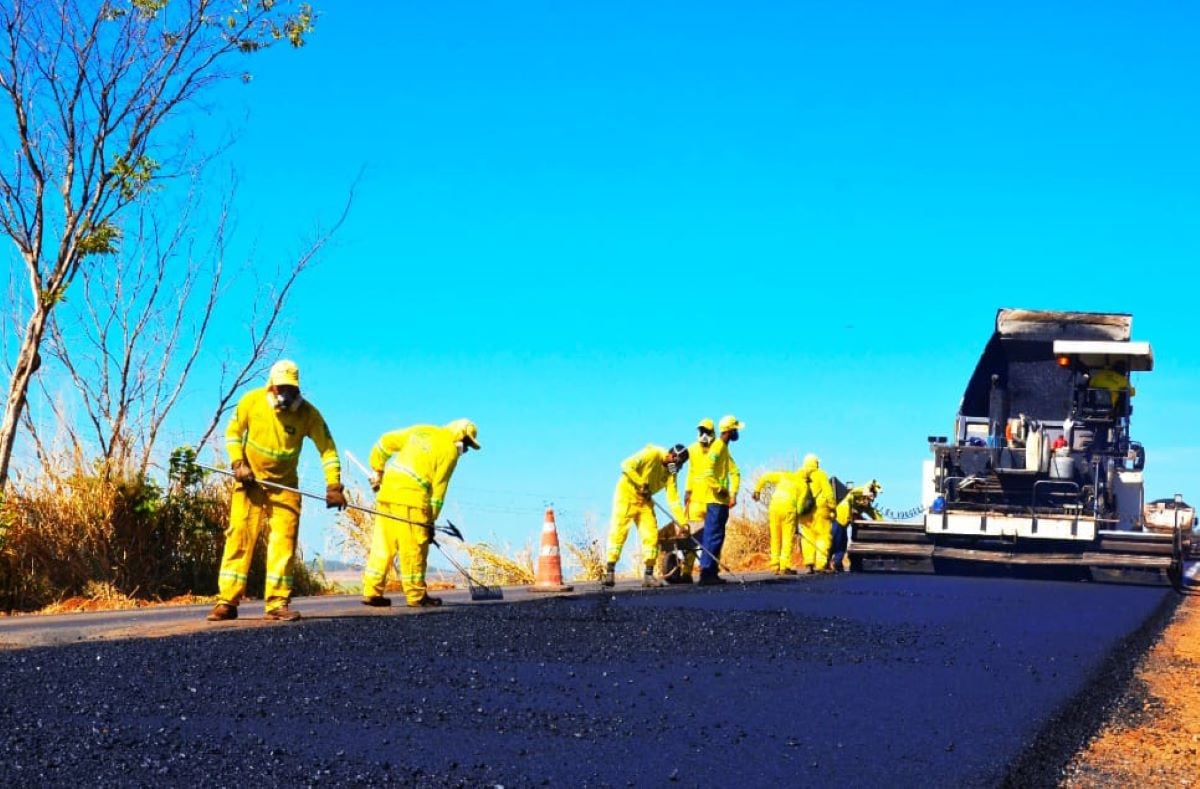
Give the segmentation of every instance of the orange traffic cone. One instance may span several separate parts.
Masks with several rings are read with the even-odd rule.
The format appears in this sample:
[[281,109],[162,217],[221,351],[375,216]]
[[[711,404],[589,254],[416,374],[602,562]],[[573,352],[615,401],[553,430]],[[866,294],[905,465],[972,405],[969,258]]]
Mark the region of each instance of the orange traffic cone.
[[559,592],[570,591],[573,587],[563,583],[560,551],[554,513],[553,509],[547,509],[542,533],[539,560],[536,580],[531,590],[537,592]]

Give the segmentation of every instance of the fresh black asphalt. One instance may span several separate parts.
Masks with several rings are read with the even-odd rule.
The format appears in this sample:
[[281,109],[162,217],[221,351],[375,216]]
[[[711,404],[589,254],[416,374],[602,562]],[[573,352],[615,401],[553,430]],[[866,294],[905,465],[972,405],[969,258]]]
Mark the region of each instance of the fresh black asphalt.
[[541,599],[510,604],[458,605],[415,615],[338,616],[244,628],[224,625],[188,635],[0,651],[0,784],[25,786],[303,785],[422,786],[937,786],[1052,785],[1062,758],[1091,730],[1132,652],[1143,645],[1174,600],[1168,589],[1010,579],[857,574],[782,582]]

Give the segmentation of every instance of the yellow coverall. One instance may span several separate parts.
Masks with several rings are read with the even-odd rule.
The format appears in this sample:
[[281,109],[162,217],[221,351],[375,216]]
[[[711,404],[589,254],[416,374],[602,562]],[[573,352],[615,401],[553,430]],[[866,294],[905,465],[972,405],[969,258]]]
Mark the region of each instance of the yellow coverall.
[[858,520],[864,515],[873,520],[881,520],[882,516],[874,507],[868,494],[866,486],[859,486],[848,491],[836,508],[836,516],[839,523],[848,525],[854,520]]
[[770,537],[770,569],[775,570],[790,570],[793,551],[793,537],[799,521],[799,514],[797,509],[799,502],[798,495],[806,478],[801,470],[791,471],[782,470],[766,472],[760,476],[755,486],[754,493],[758,495],[767,484],[775,485],[768,509],[768,517]]
[[[269,530],[266,563],[265,608],[268,612],[289,604],[292,591],[291,562],[294,554],[301,504],[300,494],[253,484],[247,487],[236,486],[232,494],[229,521],[218,580],[220,602],[237,607],[244,593],[254,548],[264,523]],[[304,437],[308,437],[320,452],[326,485],[339,485],[341,473],[338,452],[327,425],[317,409],[303,399],[294,410],[276,410],[265,387],[247,392],[239,401],[226,431],[226,447],[230,462],[241,460],[248,464],[257,480],[294,487],[298,485],[297,467]]]
[[1130,385],[1128,378],[1116,371],[1107,368],[1103,368],[1091,372],[1089,387],[1109,390],[1112,406],[1116,406],[1118,402],[1120,393],[1128,391],[1132,397],[1134,390]]
[[[707,506],[702,497],[696,493],[699,486],[699,469],[707,470],[710,462],[707,456],[711,447],[696,441],[689,448],[689,460],[685,479],[684,504],[687,519],[684,524],[693,535],[703,526]],[[682,575],[690,577],[693,573],[698,551],[692,548],[683,552]]]
[[698,495],[703,508],[712,503],[728,505],[737,497],[740,487],[740,469],[730,454],[728,443],[718,436],[702,459],[703,465],[698,464],[695,470],[696,474],[697,488],[692,491],[693,503]]
[[817,466],[810,467],[804,466],[801,471],[807,476],[807,481],[815,502],[814,509],[807,514],[800,516],[803,561],[806,569],[827,570],[832,536],[832,525],[836,504],[835,494],[828,475]]
[[842,570],[842,563],[847,546],[847,538],[848,530],[853,520],[857,520],[865,516],[873,520],[882,520],[882,516],[875,508],[872,503],[873,499],[868,492],[868,488],[864,485],[850,489],[838,504],[836,510],[836,519],[838,526],[838,534],[833,541],[831,564],[837,572]]
[[618,561],[632,521],[637,524],[643,548],[643,560],[648,564],[656,560],[658,555],[658,528],[653,504],[649,498],[666,487],[669,508],[674,518],[682,524],[687,520],[680,504],[676,474],[671,474],[666,467],[667,449],[649,444],[642,450],[626,459],[621,466],[622,473],[614,493],[612,520],[608,537],[607,562],[614,564]]
[[408,523],[381,516],[375,518],[371,547],[363,577],[363,598],[383,595],[387,573],[394,557],[399,556],[401,582],[408,605],[418,605],[427,595],[426,579],[427,561],[434,523],[442,509],[447,488],[459,457],[454,434],[446,428],[432,425],[418,425],[383,434],[371,450],[368,462],[373,471],[382,477],[377,499],[378,510],[414,522]]

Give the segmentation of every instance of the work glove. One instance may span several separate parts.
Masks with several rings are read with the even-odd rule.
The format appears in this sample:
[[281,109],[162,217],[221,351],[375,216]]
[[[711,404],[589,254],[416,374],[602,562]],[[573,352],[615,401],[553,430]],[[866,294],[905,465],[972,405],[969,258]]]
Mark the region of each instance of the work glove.
[[232,462],[232,468],[235,480],[245,486],[249,486],[255,482],[255,476],[249,464],[240,459]]
[[344,486],[340,484],[333,484],[327,486],[325,499],[327,508],[336,508],[340,510],[346,509],[347,501],[344,494]]
[[639,485],[638,488],[639,495],[643,498],[649,500],[651,497],[650,487],[647,485]]
[[760,493],[759,491],[756,491],[752,492],[751,497],[756,502],[760,500]]
[[382,472],[372,472],[369,478],[369,483],[372,491],[378,493],[379,489],[380,489],[383,476]]

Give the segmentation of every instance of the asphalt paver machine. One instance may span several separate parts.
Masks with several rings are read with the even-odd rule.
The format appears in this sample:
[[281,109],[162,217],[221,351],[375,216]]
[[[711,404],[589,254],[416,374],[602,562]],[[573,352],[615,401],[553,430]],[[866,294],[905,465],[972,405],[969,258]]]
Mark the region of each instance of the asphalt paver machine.
[[1160,583],[1178,580],[1184,549],[1180,534],[1147,530],[1143,515],[1144,447],[1130,436],[1134,394],[1131,375],[1154,369],[1151,345],[1131,340],[1132,316],[1125,314],[1000,309],[993,332],[965,389],[951,436],[929,436],[932,458],[924,463],[925,508],[922,522],[855,522],[849,552],[852,569],[934,572],[982,566],[1039,569],[1053,576],[1085,574],[1095,580]]

